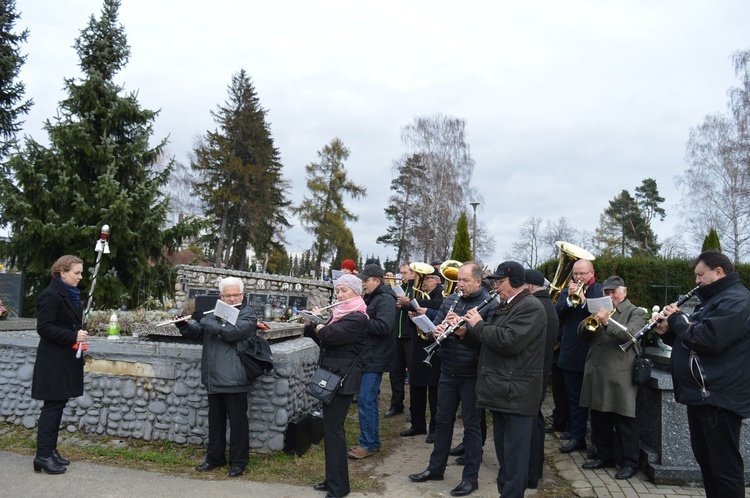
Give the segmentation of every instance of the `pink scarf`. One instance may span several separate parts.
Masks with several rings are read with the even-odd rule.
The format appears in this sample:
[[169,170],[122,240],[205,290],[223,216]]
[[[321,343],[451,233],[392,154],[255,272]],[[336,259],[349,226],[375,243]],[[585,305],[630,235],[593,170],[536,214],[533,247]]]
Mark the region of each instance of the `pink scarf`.
[[357,296],[349,301],[343,303],[337,306],[333,309],[333,314],[329,324],[341,319],[345,315],[356,312],[360,312],[367,316],[366,311],[367,307],[361,296]]

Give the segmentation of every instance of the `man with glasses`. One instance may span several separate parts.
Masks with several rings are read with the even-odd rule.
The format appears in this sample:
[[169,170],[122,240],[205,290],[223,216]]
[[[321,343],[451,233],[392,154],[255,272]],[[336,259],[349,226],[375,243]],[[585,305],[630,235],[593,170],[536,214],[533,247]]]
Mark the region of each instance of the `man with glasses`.
[[[560,452],[565,453],[586,449],[586,434],[589,409],[579,406],[579,402],[583,381],[585,364],[590,345],[590,338],[586,337],[582,338],[578,336],[578,324],[590,315],[586,306],[586,298],[603,297],[602,285],[595,281],[595,273],[592,261],[580,259],[573,265],[573,275],[567,288],[562,291],[556,303],[556,307],[561,327],[561,343],[557,366],[563,371],[570,408],[571,429],[569,434],[563,434],[570,439],[560,447]],[[580,296],[580,303],[575,303],[570,300],[571,293]]]
[[252,306],[243,301],[243,281],[235,277],[226,277],[218,285],[221,301],[232,306],[241,306],[236,322],[232,324],[214,314],[192,313],[193,322],[177,322],[176,325],[183,336],[203,343],[201,366],[201,381],[208,391],[208,418],[209,434],[206,460],[195,469],[204,472],[226,465],[226,427],[228,418],[230,429],[229,462],[230,466],[229,477],[237,477],[243,474],[249,458],[248,394],[251,385],[235,349],[246,350],[250,345],[246,344],[256,336],[257,318]]
[[743,418],[750,418],[750,292],[743,285],[730,260],[719,251],[711,250],[701,253],[693,263],[696,284],[701,287],[695,292],[701,303],[689,317],[673,304],[665,307],[664,314],[667,318],[653,328],[667,344],[672,345],[671,366],[675,395],[678,402],[687,405],[687,415],[693,453],[700,467],[707,498],[744,497],[744,468],[740,448],[740,434]]

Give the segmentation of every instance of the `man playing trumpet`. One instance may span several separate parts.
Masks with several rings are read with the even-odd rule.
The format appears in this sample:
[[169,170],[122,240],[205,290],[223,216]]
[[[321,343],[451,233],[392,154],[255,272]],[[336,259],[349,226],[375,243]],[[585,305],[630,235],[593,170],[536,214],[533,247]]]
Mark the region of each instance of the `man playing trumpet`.
[[577,326],[580,337],[590,337],[591,341],[585,364],[583,383],[580,399],[580,406],[590,408],[592,435],[596,448],[596,457],[582,465],[583,470],[619,466],[615,479],[628,479],[637,473],[639,458],[639,433],[635,418],[637,387],[632,381],[633,362],[636,352],[632,349],[624,354],[620,345],[646,324],[646,312],[632,304],[627,298],[627,289],[619,276],[612,276],[605,280],[602,287],[605,296],[611,297],[614,313],[600,308],[590,319],[584,320]]

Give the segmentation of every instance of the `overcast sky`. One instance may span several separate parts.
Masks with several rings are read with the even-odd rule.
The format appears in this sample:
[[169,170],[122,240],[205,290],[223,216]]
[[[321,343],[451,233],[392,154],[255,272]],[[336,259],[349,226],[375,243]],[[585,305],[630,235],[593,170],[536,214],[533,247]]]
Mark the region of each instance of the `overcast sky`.
[[[215,127],[209,112],[225,101],[232,74],[244,68],[253,80],[284,165],[284,174],[292,183],[291,199],[298,203],[306,192],[304,166],[317,160],[317,151],[338,136],[352,152],[346,165],[352,180],[367,187],[369,195],[352,209],[361,217],[352,227],[357,247],[365,254],[395,257],[395,251],[374,243],[388,225],[384,214],[394,161],[405,152],[399,131],[416,116],[442,113],[467,120],[467,137],[476,166],[472,183],[485,198],[476,215],[490,227],[498,244],[488,263],[493,267],[509,255],[520,225],[532,215],[553,221],[564,215],[573,226],[593,232],[607,203],[624,188],[632,193],[645,177],[656,179],[668,216],[653,226],[661,239],[671,236],[680,219],[674,177],[685,170],[685,146],[690,128],[699,124],[706,114],[726,110],[727,88],[737,84],[730,58],[733,51],[750,48],[750,4],[747,0],[507,1],[468,2],[403,0],[399,2],[170,0],[124,0],[119,13],[131,48],[130,62],[116,78],[129,91],[137,91],[142,107],[162,110],[155,123],[154,141],[169,137],[169,149],[178,161],[187,164],[196,137]],[[17,0],[18,28],[30,30],[21,77],[35,105],[26,120],[25,133],[46,144],[42,123],[56,114],[65,78],[80,76],[73,44],[93,13],[99,16],[101,0]],[[312,241],[296,220],[288,235],[290,252],[309,248]]]

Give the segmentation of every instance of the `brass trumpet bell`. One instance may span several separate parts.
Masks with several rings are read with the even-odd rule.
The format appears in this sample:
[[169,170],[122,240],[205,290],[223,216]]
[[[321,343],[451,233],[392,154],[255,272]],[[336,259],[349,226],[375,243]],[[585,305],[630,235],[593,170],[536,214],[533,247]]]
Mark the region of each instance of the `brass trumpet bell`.
[[[584,320],[584,328],[589,332],[596,332],[598,328],[602,326],[601,322],[597,315],[591,315]],[[613,310],[608,313],[610,317],[617,311],[615,307]]]
[[453,293],[457,284],[458,272],[462,263],[456,260],[447,260],[440,265],[439,270],[445,281],[443,296],[447,297]]

